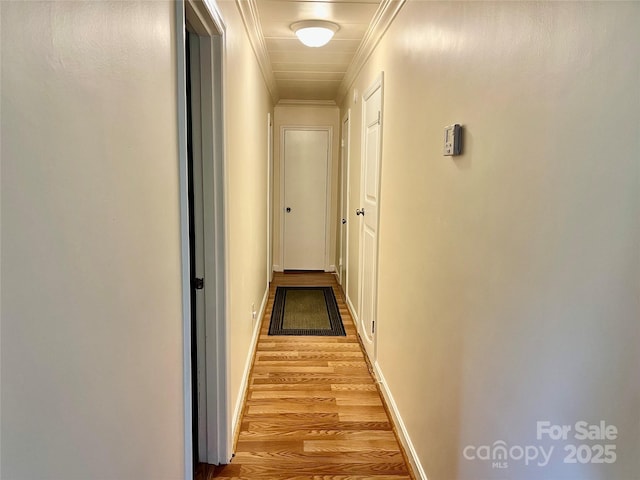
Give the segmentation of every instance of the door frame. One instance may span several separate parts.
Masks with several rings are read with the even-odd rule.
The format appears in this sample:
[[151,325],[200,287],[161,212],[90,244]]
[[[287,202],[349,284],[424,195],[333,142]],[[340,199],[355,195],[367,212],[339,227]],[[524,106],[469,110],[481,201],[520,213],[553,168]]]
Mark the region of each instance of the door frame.
[[332,175],[332,158],[333,130],[333,126],[310,126],[288,125],[281,125],[280,130],[280,206],[280,256],[283,270],[285,269],[284,254],[285,235],[284,233],[285,215],[285,137],[286,131],[323,131],[328,133],[326,193],[325,227],[324,272],[331,272],[330,251],[331,199],[332,185],[331,181]]
[[200,387],[206,389],[207,463],[229,463],[231,444],[228,409],[226,312],[228,267],[226,263],[225,249],[227,232],[226,221],[226,208],[224,130],[224,77],[222,72],[225,67],[224,50],[226,27],[215,3],[196,0],[177,0],[175,4],[177,91],[178,165],[179,169],[182,307],[183,361],[184,479],[193,479],[193,424],[192,391],[192,366],[191,287],[189,231],[186,76],[185,29],[187,25],[199,36],[200,54],[201,114],[202,126],[201,147],[203,155],[204,213],[208,221],[205,227],[205,280],[208,284],[209,295],[205,295],[205,318],[206,340],[201,339],[205,344],[206,385]]
[[379,88],[380,92],[380,112],[379,123],[380,127],[379,146],[380,159],[377,168],[378,183],[377,188],[377,227],[375,243],[375,277],[373,281],[373,292],[375,296],[374,307],[374,321],[376,325],[372,334],[372,355],[370,355],[366,347],[366,335],[364,331],[363,305],[364,299],[364,282],[363,278],[364,264],[364,218],[360,221],[359,236],[359,317],[357,329],[363,343],[365,352],[372,364],[376,365],[377,353],[377,335],[378,331],[377,318],[379,266],[380,207],[381,197],[381,182],[384,112],[384,72],[380,72],[362,95],[362,105],[361,110],[362,114],[361,143],[360,201],[360,208],[364,207],[365,186],[366,150],[366,138],[367,126],[366,115],[367,101]]

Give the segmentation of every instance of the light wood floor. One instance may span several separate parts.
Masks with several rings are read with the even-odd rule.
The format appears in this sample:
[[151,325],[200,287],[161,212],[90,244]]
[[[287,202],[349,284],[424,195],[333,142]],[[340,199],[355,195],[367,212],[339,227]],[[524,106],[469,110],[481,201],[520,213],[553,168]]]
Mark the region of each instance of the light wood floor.
[[[199,465],[196,470],[196,480],[221,479],[320,479],[324,480],[371,479],[395,480],[412,478],[376,384],[370,373],[357,337],[355,328],[339,286],[332,274],[311,273],[275,274],[262,324],[234,457],[230,465],[218,467]],[[342,337],[267,336],[276,286],[331,285],[334,289],[347,335]]]

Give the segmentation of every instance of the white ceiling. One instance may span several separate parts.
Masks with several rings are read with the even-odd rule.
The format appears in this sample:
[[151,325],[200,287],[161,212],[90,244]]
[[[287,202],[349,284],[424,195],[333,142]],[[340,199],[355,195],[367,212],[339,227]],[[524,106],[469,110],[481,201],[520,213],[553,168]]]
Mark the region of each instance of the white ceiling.
[[[238,5],[274,101],[340,102],[353,79],[402,5],[404,0],[237,0]],[[302,20],[327,20],[338,24],[340,28],[331,41],[325,47],[313,48],[304,46],[290,28],[291,23]]]

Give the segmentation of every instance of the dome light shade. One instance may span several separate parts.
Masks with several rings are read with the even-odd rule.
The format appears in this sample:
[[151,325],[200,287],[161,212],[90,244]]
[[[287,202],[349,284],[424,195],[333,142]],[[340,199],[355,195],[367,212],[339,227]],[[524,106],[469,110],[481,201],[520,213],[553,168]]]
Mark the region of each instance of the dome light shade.
[[291,28],[302,43],[307,46],[312,47],[320,47],[325,45],[330,41],[334,34],[340,27],[336,24],[331,22],[318,20],[309,20],[305,21],[297,22],[291,25]]

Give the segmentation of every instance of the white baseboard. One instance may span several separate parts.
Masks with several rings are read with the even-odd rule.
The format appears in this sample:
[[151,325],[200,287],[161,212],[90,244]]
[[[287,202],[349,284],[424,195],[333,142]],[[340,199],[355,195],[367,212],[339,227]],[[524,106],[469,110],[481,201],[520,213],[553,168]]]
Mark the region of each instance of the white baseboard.
[[281,266],[277,265],[273,265],[273,267],[272,267],[274,272],[283,272],[284,270]]
[[253,332],[251,344],[247,357],[241,383],[241,387],[234,410],[232,421],[232,434],[231,438],[235,439],[236,436],[243,405],[248,386],[249,377],[259,337],[260,329],[269,295],[269,285],[267,285],[255,323],[253,327]]
[[382,392],[395,424],[399,439],[404,448],[413,471],[418,480],[427,480],[427,476],[422,467],[405,425],[389,388],[377,362],[374,362],[374,368],[375,374],[377,378]]
[[355,325],[357,326],[358,324],[358,315],[357,315],[354,307],[349,296],[348,295],[346,291],[345,293],[346,303],[349,311],[353,320]]
[[[259,325],[262,323],[262,319],[264,315],[269,296],[269,292],[270,288],[269,284],[267,284],[266,287],[260,307],[259,311],[258,312],[256,320],[256,324]],[[255,332],[254,330],[254,334],[255,336]],[[255,330],[255,325],[254,328]]]

